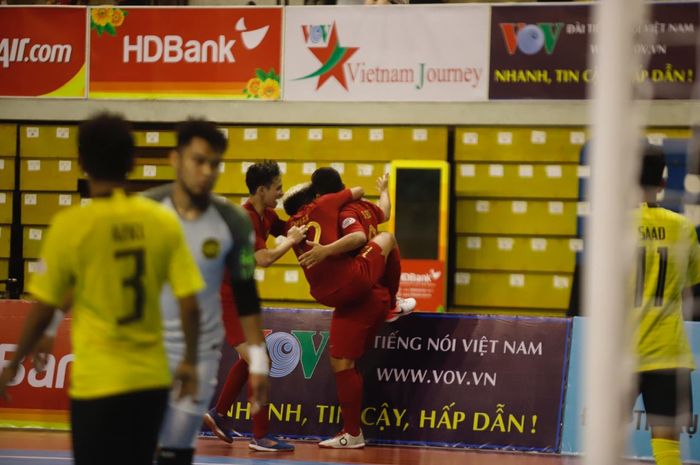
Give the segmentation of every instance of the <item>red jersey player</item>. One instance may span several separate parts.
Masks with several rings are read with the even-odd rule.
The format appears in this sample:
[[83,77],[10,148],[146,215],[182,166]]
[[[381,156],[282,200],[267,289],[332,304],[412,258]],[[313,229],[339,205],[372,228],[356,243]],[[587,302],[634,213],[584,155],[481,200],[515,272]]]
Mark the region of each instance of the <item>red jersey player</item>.
[[[389,307],[389,293],[385,287],[375,285],[384,272],[386,256],[396,246],[393,234],[379,233],[354,257],[344,254],[331,256],[324,260],[303,267],[313,295],[322,304],[335,307],[330,335],[331,364],[335,374],[338,396],[343,414],[344,428],[337,436],[320,443],[320,447],[337,448],[364,448],[364,440],[360,427],[360,419],[363,378],[355,366],[355,361],[363,355],[366,343],[374,330],[383,322]],[[356,247],[351,245],[357,236],[355,232],[338,240],[339,209],[353,199],[359,200],[358,188],[338,192],[317,197],[311,186],[306,185],[289,192],[284,203],[285,209],[291,216],[288,225],[309,225],[308,237],[312,235],[314,240],[295,246],[295,254],[300,258],[321,243],[335,251],[351,250]],[[363,232],[361,242],[367,241]]]
[[[388,173],[377,179],[377,188],[380,194],[379,201],[375,204],[362,199],[346,204],[342,209],[339,215],[339,227],[341,236],[355,236],[352,245],[356,245],[352,254],[356,254],[364,243],[378,234],[379,225],[389,220],[391,208],[391,203],[388,191]],[[392,322],[412,311],[416,303],[414,298],[398,299],[396,295],[399,289],[401,270],[399,248],[397,244],[387,257],[386,270],[384,277],[379,281],[380,285],[388,288],[391,300],[390,311],[386,321]],[[317,169],[312,176],[312,186],[315,193],[322,195],[341,191],[344,187],[340,174],[333,168],[327,167]],[[338,244],[325,245],[313,244],[311,250],[300,256],[300,263],[305,266],[310,266],[323,260],[330,255],[339,253],[346,250],[339,250]],[[348,248],[352,247],[348,241]]]
[[[255,234],[255,260],[257,266],[268,267],[283,255],[296,243],[304,239],[307,228],[290,228],[285,238],[273,249],[267,249],[266,242],[270,234],[276,237],[284,235],[286,224],[277,215],[274,210],[278,200],[283,194],[279,165],[273,161],[263,161],[250,166],[246,173],[246,183],[250,193],[250,198],[243,206],[251,218]],[[216,436],[230,444],[236,435],[232,427],[232,420],[227,416],[227,412],[248,379],[248,357],[247,344],[239,321],[230,286],[225,285],[228,281],[224,279],[221,291],[223,314],[227,342],[236,349],[240,357],[230,369],[216,404],[205,416],[204,421]],[[248,447],[257,451],[291,451],[295,447],[269,434],[269,405],[265,405],[257,413],[253,414],[253,438]]]

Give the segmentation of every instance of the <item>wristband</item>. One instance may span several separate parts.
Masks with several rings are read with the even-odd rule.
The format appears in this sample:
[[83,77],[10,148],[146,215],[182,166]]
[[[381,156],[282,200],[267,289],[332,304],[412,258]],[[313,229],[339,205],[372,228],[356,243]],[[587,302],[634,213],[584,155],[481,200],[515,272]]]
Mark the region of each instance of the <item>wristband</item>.
[[249,373],[259,375],[268,375],[269,371],[269,360],[265,342],[257,345],[250,345],[248,349],[249,359]]
[[55,337],[57,333],[57,330],[64,317],[64,312],[60,310],[56,309],[52,317],[51,321],[45,330],[43,335],[50,337]]

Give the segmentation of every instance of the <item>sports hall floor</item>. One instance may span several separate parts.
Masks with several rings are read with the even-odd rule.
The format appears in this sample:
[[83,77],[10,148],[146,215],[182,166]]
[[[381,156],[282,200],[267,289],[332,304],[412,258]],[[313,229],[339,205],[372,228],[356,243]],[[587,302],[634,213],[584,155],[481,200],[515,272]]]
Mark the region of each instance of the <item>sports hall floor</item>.
[[[272,454],[249,451],[246,439],[236,440],[232,446],[213,438],[199,439],[195,464],[218,465],[238,464],[243,465],[333,465],[356,464],[381,465],[397,464],[404,465],[578,465],[582,463],[581,458],[544,454],[512,453],[458,449],[453,450],[430,448],[383,446],[369,446],[362,450],[322,450],[315,443],[295,441],[296,451],[292,453],[276,453]],[[49,432],[4,430],[0,429],[0,465],[64,465],[72,463],[70,452],[70,438],[67,432]],[[651,462],[635,461],[622,461],[626,465],[647,465]]]

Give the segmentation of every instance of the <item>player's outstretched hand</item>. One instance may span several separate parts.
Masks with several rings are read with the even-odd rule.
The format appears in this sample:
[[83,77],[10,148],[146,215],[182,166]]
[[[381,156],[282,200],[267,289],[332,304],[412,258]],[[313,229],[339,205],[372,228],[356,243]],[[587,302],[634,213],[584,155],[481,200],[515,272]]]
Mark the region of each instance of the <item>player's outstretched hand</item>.
[[306,244],[312,247],[310,250],[304,253],[299,256],[299,262],[301,266],[309,268],[313,266],[318,263],[322,262],[329,254],[327,247],[320,244],[316,242],[308,241],[307,239]]
[[269,402],[269,375],[255,374],[250,373],[249,376],[249,381],[252,395],[250,400],[251,404],[251,414],[257,413],[265,405]]
[[388,189],[389,177],[389,173],[384,173],[383,175],[377,178],[376,185],[377,189],[380,193],[385,191]]
[[302,225],[301,227],[293,226],[289,229],[287,233],[287,237],[293,241],[293,244],[297,244],[301,242],[305,237],[308,229],[308,225]]
[[53,351],[53,347],[55,339],[55,337],[44,334],[40,340],[37,344],[34,351],[33,360],[33,364],[36,371],[41,372],[45,371],[48,359],[49,354]]
[[17,373],[17,367],[11,365],[7,365],[0,373],[0,399],[8,401],[10,400],[10,397],[6,390],[9,383],[13,380]]
[[197,369],[195,365],[182,361],[175,370],[174,377],[175,390],[177,394],[176,396],[178,400],[188,396],[192,397],[193,402],[196,398],[198,381]]

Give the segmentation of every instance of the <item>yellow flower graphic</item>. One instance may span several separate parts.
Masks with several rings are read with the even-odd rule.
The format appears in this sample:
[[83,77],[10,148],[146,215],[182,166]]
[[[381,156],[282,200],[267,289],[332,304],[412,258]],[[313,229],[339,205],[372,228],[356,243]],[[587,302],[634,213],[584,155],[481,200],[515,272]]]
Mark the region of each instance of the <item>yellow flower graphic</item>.
[[248,81],[248,82],[246,86],[246,90],[250,95],[254,96],[258,95],[260,89],[262,85],[262,81],[258,78],[253,78]]
[[91,10],[92,21],[99,26],[104,26],[109,23],[112,19],[113,15],[113,8],[95,8]]
[[112,14],[111,19],[111,23],[112,23],[114,27],[118,27],[122,25],[124,21],[125,17],[123,11],[120,9],[115,9]]
[[274,100],[279,98],[280,94],[280,90],[279,83],[275,80],[267,78],[262,84],[258,92],[258,96],[263,99],[267,99]]

